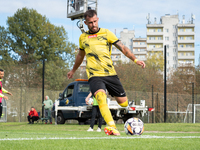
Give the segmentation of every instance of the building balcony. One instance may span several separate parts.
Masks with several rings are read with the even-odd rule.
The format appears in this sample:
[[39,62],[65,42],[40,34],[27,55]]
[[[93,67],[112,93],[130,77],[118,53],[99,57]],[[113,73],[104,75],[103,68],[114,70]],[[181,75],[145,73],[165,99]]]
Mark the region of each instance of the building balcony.
[[134,51],[133,53],[136,55],[141,54],[142,55],[146,55],[147,53],[147,51]]
[[152,43],[150,44],[154,43],[157,44],[155,43],[160,43],[158,44],[163,43],[163,40],[147,40],[147,43]]
[[146,45],[141,45],[133,44],[133,48],[146,48],[147,45],[145,44]]
[[195,48],[194,47],[188,48],[186,48],[178,47],[178,51],[195,51]]
[[181,35],[187,35],[185,36],[190,35],[195,35],[195,32],[178,32],[178,36]]
[[178,43],[195,43],[195,40],[178,40]]
[[190,60],[188,59],[193,60],[195,59],[195,56],[178,56],[178,59],[185,60]]
[[147,51],[163,51],[165,49],[162,47],[160,48],[147,48]]
[[152,35],[163,35],[163,32],[147,32],[147,36]]

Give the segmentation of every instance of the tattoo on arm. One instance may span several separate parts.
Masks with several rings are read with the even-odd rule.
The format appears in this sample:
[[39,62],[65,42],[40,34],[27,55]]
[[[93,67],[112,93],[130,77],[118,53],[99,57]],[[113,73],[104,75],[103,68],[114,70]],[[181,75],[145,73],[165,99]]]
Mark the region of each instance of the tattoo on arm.
[[121,41],[118,41],[118,42],[114,44],[116,48],[118,48],[124,55],[132,60],[136,59],[135,58],[134,55],[129,49],[129,48],[124,45],[123,44]]
[[123,49],[121,48],[124,46],[122,42],[120,41],[118,41],[118,42],[114,44],[116,48],[120,50],[122,52]]

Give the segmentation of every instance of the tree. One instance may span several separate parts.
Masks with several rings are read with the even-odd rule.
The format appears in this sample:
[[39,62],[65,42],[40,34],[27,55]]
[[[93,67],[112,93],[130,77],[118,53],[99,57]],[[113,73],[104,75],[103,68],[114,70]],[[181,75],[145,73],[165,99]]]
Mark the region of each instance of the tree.
[[150,51],[152,52],[148,52],[146,63],[147,68],[153,68],[154,70],[162,72],[164,67],[164,60],[162,52],[158,52]]
[[17,56],[18,64],[20,65],[14,68],[15,72],[10,73],[10,79],[12,78],[16,82],[12,84],[17,84],[22,86],[33,87],[41,87],[42,79],[42,62],[44,59],[46,63],[45,66],[45,88],[57,90],[61,88],[66,78],[66,70],[72,66],[75,58],[75,51],[76,45],[72,43],[68,42],[67,32],[65,31],[64,26],[58,27],[50,23],[50,21],[44,16],[43,16],[33,9],[21,8],[23,9],[18,9],[14,16],[8,18],[7,22],[8,26],[9,36],[9,49]]
[[9,65],[13,65],[14,62],[12,58],[11,57],[11,53],[9,49],[8,48],[9,43],[8,32],[5,28],[0,26],[0,61],[1,59],[0,64],[0,66],[4,66],[4,67]]
[[[10,48],[12,50],[20,57],[17,58],[21,61],[20,62],[25,64],[29,63],[33,63],[37,61],[40,61],[44,59],[49,60],[57,60],[61,59],[65,60],[69,60],[74,58],[73,52],[75,49],[75,44],[68,42],[67,34],[63,26],[59,27],[57,27],[50,23],[48,19],[35,11],[37,10],[31,9],[23,8],[17,10],[13,17],[8,17],[7,24],[8,22],[8,28],[11,35],[10,38],[11,43]],[[67,54],[65,58],[61,57],[65,54]]]

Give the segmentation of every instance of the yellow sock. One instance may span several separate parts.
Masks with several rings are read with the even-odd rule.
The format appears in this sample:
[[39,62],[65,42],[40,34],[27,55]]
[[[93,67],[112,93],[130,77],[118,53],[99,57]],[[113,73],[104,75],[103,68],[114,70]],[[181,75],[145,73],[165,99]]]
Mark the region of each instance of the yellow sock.
[[107,124],[111,127],[117,128],[116,127],[116,126],[114,122],[113,118],[106,102],[106,98],[107,98],[106,94],[103,92],[98,92],[95,97],[98,103],[101,114]]
[[122,107],[127,107],[128,105],[128,100],[126,100],[126,101],[122,103],[117,103]]

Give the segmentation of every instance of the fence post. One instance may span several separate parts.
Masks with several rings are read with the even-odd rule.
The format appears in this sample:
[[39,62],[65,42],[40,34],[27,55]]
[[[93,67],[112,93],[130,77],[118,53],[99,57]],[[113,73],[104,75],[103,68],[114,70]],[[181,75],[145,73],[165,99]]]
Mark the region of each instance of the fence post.
[[[42,84],[42,104],[44,100],[44,81],[45,67],[45,60],[43,58],[43,74],[42,79],[43,77]],[[44,106],[42,106],[42,119],[44,116]]]
[[195,123],[195,118],[194,115],[195,117],[194,110],[194,81],[192,84],[192,122]]
[[[154,102],[153,89],[153,84],[152,86],[152,108],[154,108]],[[154,111],[156,110],[152,111],[152,123],[154,123]]]
[[166,44],[164,47],[164,121],[166,124],[166,117],[167,119],[166,113],[167,109],[167,105],[166,98],[167,100],[166,87],[166,66],[167,68],[166,63],[167,60],[165,59],[167,59],[166,54]]

